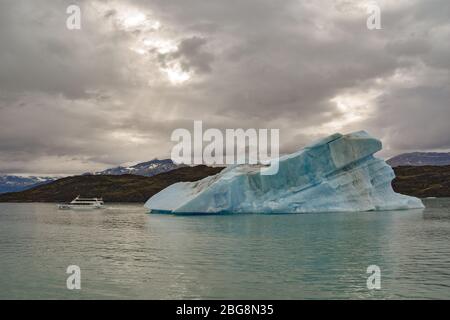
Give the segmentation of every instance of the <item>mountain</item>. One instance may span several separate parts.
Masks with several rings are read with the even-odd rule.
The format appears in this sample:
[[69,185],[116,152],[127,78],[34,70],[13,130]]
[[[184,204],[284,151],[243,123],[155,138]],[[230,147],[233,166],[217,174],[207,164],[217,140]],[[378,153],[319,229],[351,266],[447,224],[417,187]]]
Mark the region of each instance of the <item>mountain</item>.
[[[184,165],[175,165],[172,160],[168,159],[162,160],[155,159],[150,161],[141,163],[128,167],[119,166],[95,173],[93,175],[125,175],[130,174],[150,177],[162,173],[171,171],[178,168],[185,167]],[[0,175],[0,194],[5,193],[22,191],[44,184],[54,181],[57,178],[51,177],[46,177],[32,176],[26,177],[10,175]],[[87,173],[83,175],[91,175],[93,173]]]
[[[197,181],[220,172],[224,168],[215,168],[204,166],[179,168],[175,170],[150,177],[131,175],[86,175],[63,178],[25,191],[5,194],[0,194],[0,202],[67,202],[72,200],[78,195],[86,197],[98,197],[103,196],[106,202],[132,202],[143,203],[153,195],[170,185],[178,182]],[[450,166],[425,166],[421,167],[411,166],[409,167],[399,167],[393,168],[397,176],[392,183],[395,192],[418,197],[450,197]]]
[[149,177],[137,175],[86,175],[67,177],[24,191],[14,193],[0,194],[0,202],[67,202],[72,200],[78,195],[85,197],[102,197],[107,202],[144,202],[150,197],[173,183],[184,181],[196,181],[219,172],[224,168],[215,168],[204,166],[197,166],[195,167],[184,167]]
[[171,171],[178,168],[184,167],[184,165],[176,165],[171,159],[167,159],[161,160],[155,159],[150,161],[137,164],[133,166],[127,167],[120,166],[112,168],[107,169],[99,172],[95,172],[94,175],[122,175],[129,174],[145,176],[150,177],[162,173]]
[[42,177],[32,176],[26,177],[11,175],[0,175],[0,193],[16,192],[26,190],[34,187],[40,185],[48,183],[56,179],[52,177]]
[[397,192],[417,197],[425,198],[426,197],[450,197],[450,165],[446,166],[409,166],[395,167],[394,170],[397,176],[392,183],[393,189]]
[[450,153],[425,152],[415,152],[411,153],[407,153],[401,154],[392,158],[386,161],[391,167],[403,166],[439,166],[450,165]]

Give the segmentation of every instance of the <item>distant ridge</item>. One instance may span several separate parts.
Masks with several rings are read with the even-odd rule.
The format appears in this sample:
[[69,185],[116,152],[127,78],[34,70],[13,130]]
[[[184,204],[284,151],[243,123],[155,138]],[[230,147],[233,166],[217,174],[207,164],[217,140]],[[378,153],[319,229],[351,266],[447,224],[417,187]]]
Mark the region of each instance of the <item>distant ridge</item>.
[[392,158],[386,161],[391,167],[403,166],[441,166],[450,165],[450,153],[426,152],[414,152],[408,153],[401,154]]
[[10,175],[0,175],[0,194],[4,193],[13,192],[17,192],[29,189],[39,185],[45,184],[53,181],[57,178],[51,177],[28,176],[26,177],[22,176]]
[[[162,173],[168,172],[186,166],[184,165],[177,165],[170,159],[165,159],[161,160],[157,159],[153,159],[153,160],[137,164],[129,167],[119,166],[93,173],[89,172],[82,175],[123,175],[130,174],[150,177]],[[0,175],[0,194],[4,193],[17,192],[23,191],[37,186],[51,182],[57,179],[56,177],[38,176],[32,176]]]
[[72,200],[78,195],[85,197],[102,197],[107,202],[144,202],[150,197],[173,183],[184,181],[196,181],[219,172],[224,168],[216,168],[204,166],[197,166],[195,167],[184,167],[149,177],[137,175],[86,175],[67,177],[25,191],[12,193],[0,194],[0,202],[67,202]]
[[[153,195],[172,184],[184,181],[196,181],[219,172],[224,169],[204,166],[184,167],[150,177],[134,175],[86,175],[63,178],[25,191],[5,194],[0,194],[0,202],[65,202],[70,201],[78,195],[86,197],[103,197],[106,202],[130,202],[143,203]],[[393,168],[397,177],[393,182],[393,187],[396,192],[417,197],[450,197],[450,166],[411,166],[407,167],[399,167]]]
[[395,173],[397,177],[393,181],[392,185],[394,190],[401,193],[421,198],[432,197],[450,197],[450,165],[448,166],[402,166],[394,168]]

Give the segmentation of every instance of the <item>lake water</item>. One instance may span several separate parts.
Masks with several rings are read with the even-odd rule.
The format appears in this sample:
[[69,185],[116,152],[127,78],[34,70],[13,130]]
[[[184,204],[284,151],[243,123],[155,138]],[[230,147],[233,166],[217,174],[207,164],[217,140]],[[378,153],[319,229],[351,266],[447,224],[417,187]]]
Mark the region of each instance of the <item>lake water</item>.
[[[431,199],[425,201],[427,209],[421,210],[386,212],[324,214],[193,216],[149,215],[140,205],[110,205],[108,209],[91,212],[57,211],[55,204],[0,204],[0,299],[251,299],[309,299],[330,298],[335,299],[450,298],[450,199]],[[67,290],[66,285],[66,267],[77,264],[81,269],[81,290]],[[368,290],[366,283],[368,265],[378,265],[381,270],[381,290]]]

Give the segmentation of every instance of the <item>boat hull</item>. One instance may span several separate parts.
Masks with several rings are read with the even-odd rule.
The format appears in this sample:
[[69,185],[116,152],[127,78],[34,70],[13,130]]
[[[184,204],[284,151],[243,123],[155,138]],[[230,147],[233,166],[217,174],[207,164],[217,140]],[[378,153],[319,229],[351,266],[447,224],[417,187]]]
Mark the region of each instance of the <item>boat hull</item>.
[[105,207],[101,206],[88,206],[70,205],[60,205],[57,207],[61,210],[69,210],[86,211],[102,209]]

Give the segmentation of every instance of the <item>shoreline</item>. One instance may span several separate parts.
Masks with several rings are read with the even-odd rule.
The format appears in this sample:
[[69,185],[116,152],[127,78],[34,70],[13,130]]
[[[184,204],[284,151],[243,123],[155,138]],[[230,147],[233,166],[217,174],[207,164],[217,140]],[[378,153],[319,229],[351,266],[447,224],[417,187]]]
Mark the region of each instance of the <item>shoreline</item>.
[[[60,179],[50,183],[38,186],[34,188],[19,192],[0,194],[0,203],[63,203],[72,201],[78,195],[85,197],[102,197],[106,203],[119,203],[144,204],[150,197],[171,185],[179,182],[192,181],[197,181],[218,173],[224,168],[218,167],[196,166],[198,167],[186,167],[149,177],[134,175],[74,176]],[[439,198],[450,198],[450,166],[423,166],[419,167],[406,166],[393,168],[396,177],[392,182],[393,190],[398,193],[423,199],[432,197]]]

